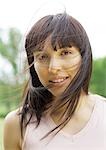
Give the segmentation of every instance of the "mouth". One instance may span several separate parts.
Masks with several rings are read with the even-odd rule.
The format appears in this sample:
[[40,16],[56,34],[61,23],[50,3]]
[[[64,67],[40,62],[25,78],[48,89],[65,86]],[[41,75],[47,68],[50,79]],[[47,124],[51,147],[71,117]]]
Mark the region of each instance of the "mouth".
[[60,78],[51,80],[49,80],[49,84],[50,83],[57,86],[58,85],[59,86],[65,83],[69,77],[64,77]]

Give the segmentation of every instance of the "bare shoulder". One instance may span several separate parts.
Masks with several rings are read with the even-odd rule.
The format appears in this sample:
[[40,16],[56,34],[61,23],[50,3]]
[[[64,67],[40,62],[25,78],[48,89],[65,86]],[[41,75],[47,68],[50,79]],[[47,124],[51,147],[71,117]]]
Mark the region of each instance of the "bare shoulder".
[[7,116],[5,118],[5,122],[8,122],[9,120],[9,124],[10,122],[15,120],[16,121],[17,120],[18,122],[19,118],[18,114],[19,110],[17,110],[19,109],[15,110],[7,114]]
[[11,150],[15,149],[16,150],[20,150],[21,140],[21,135],[20,124],[18,112],[18,108],[17,110],[11,112],[5,117],[4,122],[4,138],[3,136],[4,142],[4,149],[7,150],[11,149]]

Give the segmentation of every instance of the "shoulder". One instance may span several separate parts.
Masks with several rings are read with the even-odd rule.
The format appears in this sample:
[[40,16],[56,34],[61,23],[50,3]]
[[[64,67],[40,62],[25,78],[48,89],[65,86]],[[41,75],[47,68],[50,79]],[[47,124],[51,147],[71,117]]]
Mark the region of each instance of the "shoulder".
[[4,120],[4,125],[7,126],[7,125],[11,127],[12,129],[16,128],[15,129],[19,128],[20,125],[19,120],[18,109],[13,111],[9,113],[8,113]]
[[9,120],[9,124],[10,122],[16,120],[14,121],[19,120],[18,112],[18,108],[17,110],[15,110],[11,112],[9,112],[5,118],[5,122],[8,122]]
[[93,100],[96,105],[95,104],[96,108],[103,110],[103,109],[106,110],[106,98],[100,95],[96,94],[89,93],[90,98],[91,96],[91,100]]
[[16,110],[11,112],[5,117],[4,122],[4,147],[6,147],[6,149],[10,149],[8,148],[12,149],[13,148],[19,150],[18,146],[19,148],[21,144],[21,134],[20,125],[20,121],[18,113],[18,109]]
[[105,102],[106,104],[106,98],[100,95],[96,94],[91,94],[92,97],[96,100],[101,102]]
[[102,111],[106,112],[106,98],[100,95],[96,94],[92,94],[91,96],[92,96],[96,103],[97,108]]

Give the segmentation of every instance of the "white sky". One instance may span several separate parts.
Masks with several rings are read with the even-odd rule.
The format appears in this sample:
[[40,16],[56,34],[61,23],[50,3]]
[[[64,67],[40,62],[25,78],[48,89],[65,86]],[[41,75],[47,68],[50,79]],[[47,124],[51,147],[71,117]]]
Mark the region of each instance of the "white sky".
[[66,9],[67,13],[68,13],[81,22],[88,34],[91,44],[94,58],[95,57],[99,57],[106,56],[106,30],[106,1],[104,0],[0,0],[0,28],[6,29],[10,27],[16,27],[22,31],[24,37],[28,30],[35,22],[37,20],[45,15],[58,13],[62,12]]

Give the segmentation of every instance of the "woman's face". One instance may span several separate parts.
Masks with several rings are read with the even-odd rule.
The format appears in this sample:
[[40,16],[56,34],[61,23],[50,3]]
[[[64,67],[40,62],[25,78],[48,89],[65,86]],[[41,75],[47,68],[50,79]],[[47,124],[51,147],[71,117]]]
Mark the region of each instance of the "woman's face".
[[35,69],[40,81],[43,85],[45,87],[47,87],[48,85],[48,90],[55,96],[59,96],[68,86],[71,82],[74,77],[78,71],[80,67],[81,63],[81,56],[78,48],[74,46],[71,47],[57,48],[57,51],[54,51],[51,45],[51,44],[50,40],[46,40],[45,44],[44,45],[44,49],[43,51],[39,51],[39,50],[34,52],[34,63]]

